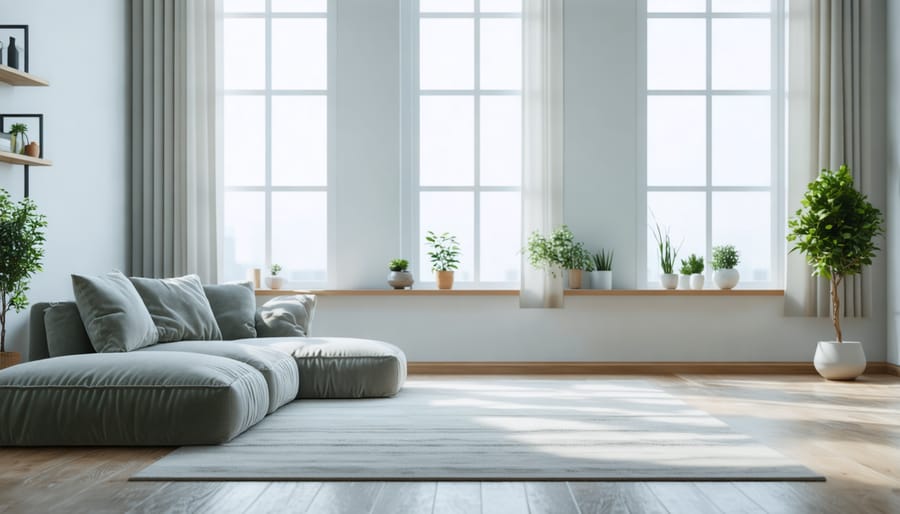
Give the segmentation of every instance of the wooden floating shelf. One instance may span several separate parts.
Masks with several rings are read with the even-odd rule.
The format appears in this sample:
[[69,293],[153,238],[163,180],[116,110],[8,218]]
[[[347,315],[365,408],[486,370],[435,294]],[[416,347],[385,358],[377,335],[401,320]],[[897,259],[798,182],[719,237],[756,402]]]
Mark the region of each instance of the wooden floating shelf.
[[5,65],[0,65],[0,82],[4,82],[11,85],[18,86],[49,86],[49,83],[45,80],[28,73],[23,72]]
[[40,158],[31,157],[23,154],[17,154],[9,152],[0,151],[0,162],[18,165],[39,166],[52,166],[52,161]]
[[[322,296],[473,296],[516,296],[520,294],[519,290],[493,290],[459,289],[444,290],[428,289],[399,290],[385,289],[339,290],[288,290],[256,289],[255,293],[259,296],[267,296],[301,294],[312,294]],[[745,297],[766,296],[784,296],[784,290],[756,289],[722,290],[716,289],[692,290],[669,290],[657,289],[635,290],[601,290],[581,289],[577,290],[565,289],[564,296],[645,296],[649,297],[666,296],[701,296],[708,297],[731,296]]]

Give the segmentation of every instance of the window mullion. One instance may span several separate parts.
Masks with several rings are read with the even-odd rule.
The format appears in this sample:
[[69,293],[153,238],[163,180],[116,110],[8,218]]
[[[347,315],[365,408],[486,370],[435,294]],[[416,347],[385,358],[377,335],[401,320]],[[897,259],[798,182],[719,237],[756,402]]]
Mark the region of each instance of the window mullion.
[[265,203],[265,260],[267,269],[273,264],[272,198],[272,160],[271,156],[272,146],[272,98],[271,94],[272,88],[272,33],[271,0],[266,0],[265,10],[265,89],[264,93],[265,101]]
[[706,13],[706,90],[705,94],[706,100],[706,192],[705,196],[706,204],[706,262],[711,262],[713,241],[712,236],[712,152],[713,139],[712,134],[712,19],[711,15],[712,7],[712,0],[707,0]]
[[481,213],[480,176],[480,155],[481,151],[480,144],[481,109],[480,56],[480,0],[475,0],[475,12],[473,16],[474,42],[474,85],[475,89],[474,100],[474,119],[473,135],[474,139],[473,166],[474,172],[473,203],[475,211],[473,218],[473,239],[472,243],[473,253],[473,282],[480,283],[480,231],[481,225],[480,221]]

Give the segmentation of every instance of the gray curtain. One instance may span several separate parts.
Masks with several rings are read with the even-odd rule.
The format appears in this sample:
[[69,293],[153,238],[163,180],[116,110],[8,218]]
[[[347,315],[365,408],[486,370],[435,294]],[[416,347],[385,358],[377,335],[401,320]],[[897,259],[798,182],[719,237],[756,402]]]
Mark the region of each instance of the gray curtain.
[[219,231],[222,198],[220,174],[217,167],[217,114],[220,110],[216,91],[217,75],[216,46],[218,14],[217,0],[132,0],[132,221],[131,272],[138,276],[159,277],[198,273],[204,282],[217,282],[220,272]]

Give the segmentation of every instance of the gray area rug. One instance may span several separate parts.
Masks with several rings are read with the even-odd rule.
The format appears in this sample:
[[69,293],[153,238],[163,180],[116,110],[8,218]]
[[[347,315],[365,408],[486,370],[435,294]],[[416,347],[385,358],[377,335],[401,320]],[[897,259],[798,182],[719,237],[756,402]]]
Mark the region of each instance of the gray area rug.
[[738,432],[705,412],[697,410],[647,382],[636,380],[578,380],[411,379],[397,397],[386,399],[352,400],[306,400],[290,403],[226,445],[180,448],[134,475],[131,480],[262,480],[269,481],[314,480],[470,480],[474,481],[613,480],[691,481],[724,480],[824,480],[822,476]]

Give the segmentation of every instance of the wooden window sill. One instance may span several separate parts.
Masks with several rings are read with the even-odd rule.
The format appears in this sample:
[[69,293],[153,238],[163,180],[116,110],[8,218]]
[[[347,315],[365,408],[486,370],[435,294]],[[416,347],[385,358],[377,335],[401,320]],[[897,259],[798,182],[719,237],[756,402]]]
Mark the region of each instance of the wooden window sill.
[[[271,296],[297,294],[312,294],[322,296],[519,296],[519,290],[507,289],[492,290],[480,289],[453,289],[447,290],[425,289],[400,290],[386,289],[321,290],[257,289],[254,293],[258,296]],[[660,289],[632,290],[604,290],[582,289],[575,290],[567,289],[564,296],[783,296],[785,291],[778,289],[746,289],[724,290],[713,289],[695,290],[664,290]]]

